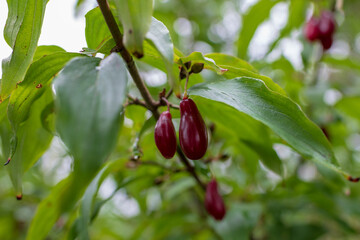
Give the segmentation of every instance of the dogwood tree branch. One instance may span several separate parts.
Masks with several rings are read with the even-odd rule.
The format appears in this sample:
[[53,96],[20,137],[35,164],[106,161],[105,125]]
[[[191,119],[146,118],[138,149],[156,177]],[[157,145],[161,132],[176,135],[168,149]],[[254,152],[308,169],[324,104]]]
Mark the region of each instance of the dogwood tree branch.
[[[151,111],[156,120],[159,118],[160,114],[158,108],[160,104],[153,99],[149,91],[140,75],[133,58],[129,52],[126,49],[123,43],[123,36],[120,31],[113,15],[108,4],[107,0],[97,0],[99,6],[108,27],[117,46],[112,51],[119,52],[123,59],[126,63],[128,70],[141,95],[142,96],[147,108]],[[202,189],[206,189],[206,185],[202,182],[194,168],[189,161],[185,156],[179,146],[177,148],[177,154],[182,163],[185,165],[187,170],[193,177]]]

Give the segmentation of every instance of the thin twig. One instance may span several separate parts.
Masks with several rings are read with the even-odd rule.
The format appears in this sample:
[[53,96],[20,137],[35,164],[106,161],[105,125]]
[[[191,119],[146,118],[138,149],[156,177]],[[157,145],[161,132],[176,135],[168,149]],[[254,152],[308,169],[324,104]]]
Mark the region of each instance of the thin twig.
[[[133,58],[130,54],[126,49],[123,43],[123,37],[113,16],[108,4],[107,0],[97,0],[98,4],[106,22],[111,33],[113,37],[117,47],[116,51],[119,52],[126,63],[131,76],[146,104],[147,108],[151,111],[153,115],[156,120],[159,118],[160,114],[157,109],[158,107],[157,102],[155,102],[141,77],[135,64]],[[177,151],[179,158],[184,165],[186,166],[187,170],[194,178],[198,183],[201,188],[205,190],[206,188],[205,184],[201,181],[194,168],[190,163],[181,150],[178,145]]]
[[188,84],[189,80],[189,76],[190,76],[189,72],[186,72],[186,78],[185,87],[183,99],[187,99],[188,98],[187,91]]
[[129,94],[127,95],[130,100],[125,103],[125,106],[132,105],[139,105],[144,107],[148,109],[148,108],[147,104],[143,101],[137,98],[132,96]]
[[164,97],[162,98],[157,102],[156,103],[157,107],[164,106],[168,106],[170,108],[178,109],[180,108],[179,105],[174,104],[170,102]]
[[188,172],[191,174],[198,183],[204,190],[206,189],[206,185],[201,181],[196,172],[195,169],[190,163],[187,159],[182,151],[178,144],[177,148],[177,152],[179,156],[180,159],[186,167]]

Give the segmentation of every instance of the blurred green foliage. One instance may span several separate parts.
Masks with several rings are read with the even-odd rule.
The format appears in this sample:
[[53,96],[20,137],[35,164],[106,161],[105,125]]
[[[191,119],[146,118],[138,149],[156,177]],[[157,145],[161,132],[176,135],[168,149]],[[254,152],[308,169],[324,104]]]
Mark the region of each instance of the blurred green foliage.
[[[347,181],[340,175],[309,159],[297,144],[303,129],[294,129],[285,141],[282,134],[252,114],[237,111],[234,105],[227,106],[204,98],[194,97],[209,127],[210,145],[204,160],[193,162],[197,172],[205,183],[215,174],[227,207],[227,215],[223,221],[217,222],[207,215],[203,202],[204,193],[177,158],[165,160],[156,149],[153,130],[155,122],[146,109],[137,105],[128,105],[118,122],[122,127],[114,148],[87,189],[73,188],[79,191],[73,194],[62,190],[63,185],[72,180],[73,161],[68,149],[54,131],[54,109],[47,93],[34,99],[28,118],[21,116],[20,129],[36,126],[39,131],[29,132],[34,136],[41,133],[54,136],[50,146],[34,166],[22,177],[23,201],[16,201],[16,193],[5,167],[0,168],[0,239],[35,239],[39,230],[48,239],[157,239],[257,239],[358,239],[360,232],[359,185]],[[290,99],[299,105],[304,112],[326,135],[332,147],[327,147],[327,142],[320,146],[334,153],[342,170],[355,177],[360,175],[360,33],[359,16],[360,2],[356,0],[337,1],[311,0],[197,0],[155,0],[153,16],[167,27],[175,48],[175,60],[172,70],[168,59],[162,57],[149,39],[144,42],[145,59],[135,61],[154,99],[163,88],[170,89],[165,74],[178,69],[177,63],[186,60],[205,62],[205,71],[190,77],[190,86],[243,76],[261,79],[267,92],[275,99],[271,103],[276,103],[287,96],[284,107],[288,107]],[[303,36],[303,26],[312,13],[318,14],[322,9],[334,9],[337,25],[334,44],[330,50],[323,53],[319,43],[310,44]],[[99,52],[108,55],[114,43],[98,10],[89,11],[86,33],[88,45],[84,53],[90,55]],[[7,160],[12,130],[6,116],[8,100],[4,98],[0,106],[0,160]],[[49,54],[67,55],[55,47],[38,47],[27,73]],[[36,217],[48,225],[32,225],[29,236],[29,228],[39,203],[44,214]],[[135,85],[131,81],[128,85],[129,94],[140,97]],[[171,110],[177,131],[180,117],[178,110]],[[225,53],[243,59],[224,59],[213,53]],[[250,110],[261,111],[262,105],[249,102]],[[86,2],[93,1],[78,0],[76,7],[80,13]],[[310,132],[326,140],[316,127]],[[169,100],[176,105],[180,102],[174,95]],[[63,211],[54,213],[43,209],[57,210],[60,204]],[[14,92],[29,84],[25,81]],[[35,109],[44,101],[43,110]],[[49,86],[51,79],[46,79],[45,85]],[[48,234],[45,229],[51,227],[57,221]],[[88,26],[97,26],[100,32]],[[230,69],[222,75],[221,69]],[[214,64],[205,57],[215,59]],[[281,163],[282,171],[276,171]],[[42,147],[51,142],[49,138]],[[27,160],[33,162],[32,156]]]

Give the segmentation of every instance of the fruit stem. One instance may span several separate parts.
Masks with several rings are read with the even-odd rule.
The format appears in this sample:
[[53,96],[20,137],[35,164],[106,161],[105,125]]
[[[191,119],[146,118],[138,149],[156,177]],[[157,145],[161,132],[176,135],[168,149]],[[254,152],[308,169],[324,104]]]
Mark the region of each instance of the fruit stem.
[[167,104],[167,109],[170,113],[170,104],[168,100],[164,97],[160,98]]
[[188,98],[187,90],[189,78],[190,75],[189,72],[186,72],[186,77],[185,88],[184,93],[183,100]]

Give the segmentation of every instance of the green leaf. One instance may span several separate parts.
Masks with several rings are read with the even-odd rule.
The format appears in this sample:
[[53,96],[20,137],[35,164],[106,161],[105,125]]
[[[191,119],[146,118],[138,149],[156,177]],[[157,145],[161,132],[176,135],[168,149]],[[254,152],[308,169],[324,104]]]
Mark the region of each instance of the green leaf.
[[0,161],[5,162],[7,161],[10,153],[10,139],[12,138],[13,134],[10,123],[7,117],[6,110],[8,105],[9,99],[8,97],[7,99],[2,102],[0,102],[0,140],[1,138],[0,144],[1,142],[0,148],[1,146],[0,153]]
[[269,136],[267,133],[267,129],[263,124],[229,106],[218,102],[210,101],[206,99],[197,97],[195,96],[194,98],[201,113],[213,122],[218,126],[221,125],[224,134],[228,139],[232,139],[237,145],[241,141],[259,155],[262,161],[268,168],[281,176],[283,174],[281,161],[272,147],[272,143]]
[[35,214],[31,223],[29,229],[26,239],[29,240],[34,240],[45,239],[48,233],[62,213],[71,209],[80,198],[84,190],[84,185],[80,188],[75,187],[73,183],[75,178],[74,173],[73,173],[64,179],[55,186],[52,189],[49,195],[44,199],[39,204]]
[[107,26],[103,16],[101,12],[100,8],[96,7],[88,12],[85,16],[86,20],[85,35],[88,48],[95,49],[99,49],[99,48],[106,40],[107,39],[111,38],[111,34]]
[[29,110],[32,104],[46,89],[50,88],[50,81],[65,65],[71,58],[82,56],[81,54],[73,53],[61,52],[43,56],[38,60],[32,63],[28,70],[26,75],[24,81],[17,85],[17,88],[13,92],[10,98],[8,109],[8,117],[15,131],[22,122],[26,120],[28,116]]
[[153,0],[110,0],[115,4],[119,19],[123,26],[124,30],[124,43],[126,48],[136,57],[140,58],[144,55],[143,48],[143,42],[148,31],[150,27],[152,14],[153,10]]
[[[0,155],[3,162],[7,161],[9,156],[11,156],[11,160],[6,167],[9,171],[11,180],[14,186],[17,195],[21,197],[22,191],[22,176],[42,155],[48,147],[53,136],[42,127],[41,114],[44,107],[48,102],[52,101],[52,96],[51,89],[48,89],[42,97],[35,101],[29,112],[29,117],[17,130],[17,135],[15,136],[9,121],[5,114],[0,114],[0,126],[1,148]],[[0,104],[0,113],[6,113],[6,107],[8,104],[8,100],[7,100]],[[17,148],[15,152],[14,146]]]
[[8,17],[4,31],[4,36],[6,41],[13,50],[12,54],[9,58],[2,60],[3,78],[2,76],[0,96],[3,99],[10,95],[11,91],[15,88],[17,83],[22,81],[27,70],[33,58],[37,45],[41,30],[47,0],[7,0],[9,12]]
[[176,95],[180,95],[180,85],[177,77],[173,67],[174,65],[174,47],[168,30],[164,24],[153,17],[152,20],[149,31],[146,35],[146,41],[150,43],[158,52],[162,58],[163,62],[164,62],[170,85],[173,89]]
[[237,51],[237,56],[241,58],[246,59],[249,44],[259,25],[267,19],[273,6],[279,2],[279,0],[260,0],[243,16],[242,23],[242,28],[239,34],[237,45],[238,50]]
[[[217,65],[230,66],[235,67],[240,69],[244,69],[251,72],[258,73],[257,69],[254,67],[249,63],[241,59],[234,56],[229,55],[222,53],[209,53],[204,56],[213,59],[216,63]],[[227,73],[226,71],[225,75]]]
[[[49,104],[53,103],[51,88],[48,84],[54,75],[61,70],[68,60],[81,54],[61,52],[57,53],[46,55],[33,63],[28,70],[23,82],[19,84],[10,97],[8,108],[8,118],[13,129],[12,138],[16,140],[11,146],[9,153],[9,158],[11,158],[11,163],[9,166],[11,178],[18,195],[21,194],[21,178],[24,172],[28,170],[40,157],[49,145],[52,135],[48,130],[44,128],[43,112]],[[42,53],[55,51],[59,51],[59,48],[49,47],[41,48]],[[36,113],[33,117],[29,117],[30,109],[36,109]],[[44,100],[37,100],[45,91],[47,93]],[[49,121],[48,124],[52,125]]]
[[239,204],[232,204],[228,210],[224,218],[221,222],[217,222],[213,220],[209,223],[215,230],[223,239],[232,240],[244,240],[251,239],[250,235],[252,231],[258,223],[260,217],[263,210],[261,205],[257,203],[250,204],[244,203]]
[[62,139],[74,157],[74,171],[69,177],[58,184],[47,198],[42,201],[39,206],[31,225],[27,239],[43,239],[47,234],[61,214],[71,209],[81,196],[85,188],[110,153],[116,141],[120,125],[122,106],[126,96],[127,74],[124,64],[119,56],[114,53],[101,62],[99,58],[76,58],[69,62],[54,81],[54,85],[56,93],[57,121],[57,129]]
[[271,78],[258,74],[257,70],[251,65],[245,61],[233,56],[228,55],[220,53],[213,53],[205,55],[205,56],[214,60],[218,66],[228,70],[222,75],[228,79],[239,77],[248,77],[260,79],[265,82],[265,83],[270,89],[279,93],[283,95],[286,95],[285,91],[277,84],[273,82]]
[[305,156],[311,158],[315,161],[320,163],[327,167],[348,177],[348,174],[341,170],[337,164],[331,146],[322,132],[316,125],[307,118],[298,105],[287,97],[274,92],[267,88],[263,81],[257,79],[247,78],[243,77],[225,81],[219,81],[200,84],[189,89],[190,94],[200,96],[212,100],[224,103],[248,115],[270,127],[270,128],[299,152]]
[[34,55],[33,62],[34,62],[47,55],[48,55],[59,52],[67,52],[64,49],[58,46],[54,45],[41,45],[43,46],[38,46],[36,50]]
[[69,62],[58,76],[54,80],[54,86],[56,93],[55,105],[56,107],[56,128],[61,138],[69,149],[74,158],[74,169],[78,182],[85,181],[92,178],[99,168],[104,160],[109,156],[115,144],[120,126],[120,120],[124,102],[126,98],[127,76],[126,68],[122,60],[118,54],[114,53],[99,63],[100,58],[76,58]]
[[9,171],[11,179],[17,195],[22,195],[22,177],[25,172],[36,163],[50,145],[53,135],[43,128],[41,116],[43,110],[47,104],[53,101],[52,92],[49,87],[40,98],[33,103],[31,108],[29,108],[29,117],[22,125],[17,128],[15,140],[17,140],[15,153],[14,152],[10,162],[6,167]]
[[93,180],[86,190],[83,199],[80,209],[80,215],[78,224],[80,228],[79,239],[90,239],[88,232],[88,226],[92,219],[93,212],[95,208],[95,199],[97,195],[99,189],[102,183],[108,175],[112,172],[117,172],[125,166],[121,160],[111,162],[104,167],[97,175]]
[[350,97],[346,97],[340,100],[335,106],[335,108],[347,115],[351,117],[360,121],[360,97],[358,96],[354,96]]
[[323,62],[337,68],[342,68],[349,69],[357,71],[360,71],[360,58],[350,57],[343,59],[339,59],[332,56],[325,55],[322,60],[322,62]]

